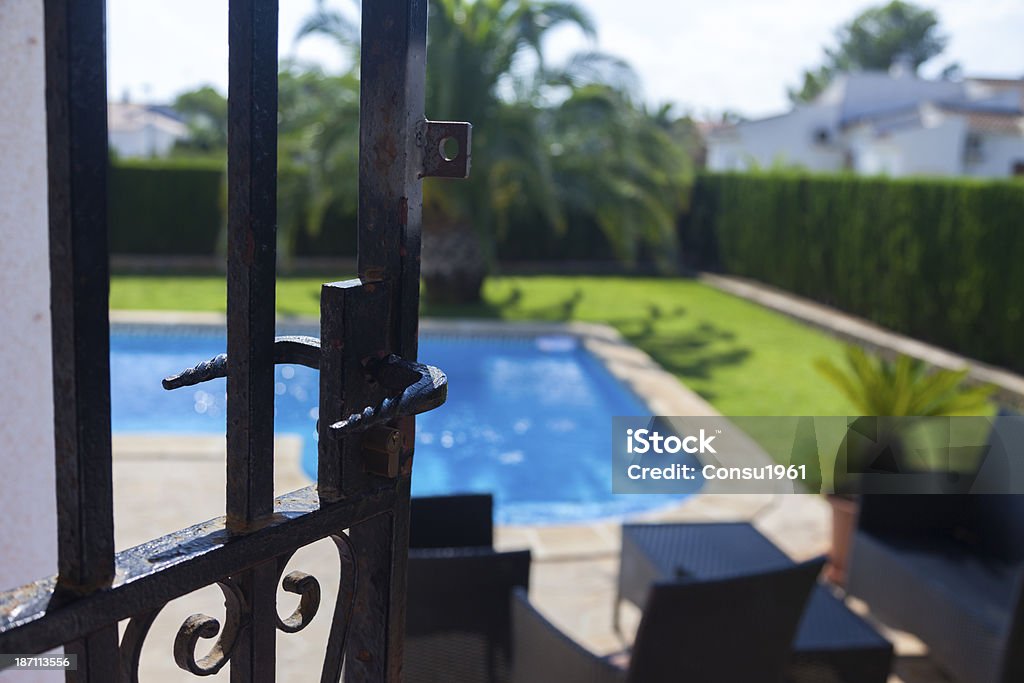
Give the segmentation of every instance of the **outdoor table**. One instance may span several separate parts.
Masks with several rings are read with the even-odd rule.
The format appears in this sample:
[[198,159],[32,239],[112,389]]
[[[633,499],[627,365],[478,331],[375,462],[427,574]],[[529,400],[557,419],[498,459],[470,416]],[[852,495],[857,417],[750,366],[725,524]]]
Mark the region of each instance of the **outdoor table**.
[[[621,599],[626,599],[642,608],[652,582],[688,577],[711,579],[744,573],[776,569],[793,564],[792,560],[748,523],[682,523],[678,524],[625,524],[622,528],[622,556],[614,618],[617,629]],[[826,586],[819,584],[813,590],[798,629],[793,648],[794,653],[787,677],[789,681],[839,681],[851,683],[885,683],[891,666],[892,645],[861,618],[855,614]]]

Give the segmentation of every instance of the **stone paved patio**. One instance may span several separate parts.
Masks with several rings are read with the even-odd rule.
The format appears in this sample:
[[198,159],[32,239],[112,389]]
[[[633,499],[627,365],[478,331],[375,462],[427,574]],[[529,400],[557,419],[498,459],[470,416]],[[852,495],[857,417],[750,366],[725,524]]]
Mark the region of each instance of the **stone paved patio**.
[[[151,436],[116,436],[114,466],[116,539],[119,550],[221,514],[224,486],[223,438],[203,436],[155,435]],[[558,625],[598,653],[612,653],[625,645],[611,630],[611,617],[618,558],[619,533],[617,524],[608,522],[570,526],[499,527],[495,544],[501,549],[530,547],[533,552],[531,599]],[[794,559],[809,558],[827,549],[828,509],[820,497],[801,495],[698,495],[671,509],[646,516],[652,521],[717,521],[750,520]],[[305,631],[292,635],[278,634],[278,680],[291,681],[318,680],[322,649],[327,637],[329,606],[334,604],[339,576],[336,553],[328,540],[300,550],[289,565],[320,578],[323,594],[321,613]],[[195,680],[174,665],[171,650],[178,626],[195,611],[223,618],[223,600],[217,588],[209,587],[171,603],[158,618],[145,644],[140,679],[159,683]],[[899,657],[891,683],[935,683],[947,681],[924,656],[925,648],[910,635],[885,631],[896,644]],[[276,492],[283,493],[309,484],[300,467],[300,439],[283,436],[277,440]],[[625,604],[623,614],[627,634],[638,621],[637,611]],[[296,597],[280,591],[281,612],[290,611]],[[228,680],[226,671],[211,680]]]

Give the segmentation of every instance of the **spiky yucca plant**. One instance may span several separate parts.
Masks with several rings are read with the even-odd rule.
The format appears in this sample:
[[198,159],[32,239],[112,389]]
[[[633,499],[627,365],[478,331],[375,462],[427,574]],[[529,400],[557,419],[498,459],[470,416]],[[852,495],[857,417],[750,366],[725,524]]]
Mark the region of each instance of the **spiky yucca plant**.
[[930,368],[924,361],[903,355],[891,360],[872,355],[857,346],[847,345],[845,355],[848,367],[842,368],[826,358],[815,361],[815,368],[845,395],[863,416],[938,416],[978,414],[986,409],[994,389],[991,385],[964,386],[967,369],[957,371]]
[[[891,360],[872,355],[853,345],[846,347],[847,368],[842,368],[827,360],[818,359],[816,368],[846,395],[861,415],[851,423],[836,458],[833,484],[837,492],[859,491],[860,474],[888,472],[896,473],[916,470],[923,464],[936,471],[950,468],[948,448],[942,447],[949,435],[940,435],[931,449],[921,438],[934,431],[934,426],[913,418],[986,414],[994,387],[989,385],[965,386],[967,370],[932,369],[922,361],[903,355]],[[908,418],[888,421],[887,417]],[[919,433],[917,426],[925,429]]]
[[[838,586],[845,583],[846,569],[857,516],[857,492],[863,491],[861,475],[886,472],[901,473],[905,462],[908,421],[886,421],[878,417],[924,417],[983,413],[994,388],[987,385],[964,387],[967,370],[930,369],[924,362],[901,354],[893,361],[872,355],[857,346],[849,345],[845,349],[846,368],[825,359],[815,361],[816,369],[845,395],[862,415],[850,424],[836,457],[833,475],[833,494],[829,496],[833,511],[832,546],[825,575]],[[940,458],[931,467],[940,472],[949,465]]]

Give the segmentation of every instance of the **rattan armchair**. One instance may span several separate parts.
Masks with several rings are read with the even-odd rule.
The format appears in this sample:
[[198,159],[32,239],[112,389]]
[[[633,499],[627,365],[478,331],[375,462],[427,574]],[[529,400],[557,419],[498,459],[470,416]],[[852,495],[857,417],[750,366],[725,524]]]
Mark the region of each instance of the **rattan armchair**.
[[411,506],[407,620],[403,680],[414,683],[506,683],[509,679],[511,636],[510,597],[513,589],[529,587],[530,551],[498,552],[493,550],[492,496],[486,494],[459,495],[413,498]]
[[782,680],[791,655],[790,649],[803,609],[825,560],[820,559],[776,570],[705,581],[687,580],[656,583],[651,587],[627,668],[620,668],[607,658],[597,656],[561,632],[530,604],[525,590],[516,589],[513,599],[513,682],[518,683],[731,683],[741,682],[776,683]]
[[493,547],[493,497],[489,494],[457,494],[453,495],[415,497],[411,499],[410,520],[410,548]]
[[1024,495],[863,495],[859,523],[853,545],[846,589],[866,602],[873,613],[890,625],[911,632],[928,645],[931,657],[963,683],[1018,683],[1024,680]]
[[413,683],[503,683],[509,680],[511,640],[510,602],[513,589],[529,587],[530,551],[500,552],[485,548],[423,550],[411,552],[408,569],[408,599],[404,667],[404,680]]

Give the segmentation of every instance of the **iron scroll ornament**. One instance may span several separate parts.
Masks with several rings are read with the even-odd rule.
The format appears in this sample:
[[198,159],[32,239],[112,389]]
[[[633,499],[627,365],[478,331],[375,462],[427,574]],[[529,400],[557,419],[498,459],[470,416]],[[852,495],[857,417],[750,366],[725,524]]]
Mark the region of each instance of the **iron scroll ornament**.
[[[364,431],[379,424],[398,417],[416,415],[443,405],[447,397],[447,377],[439,368],[404,359],[393,353],[383,358],[370,360],[365,366],[369,378],[384,388],[389,395],[375,406],[369,406],[330,426],[333,435],[340,437]],[[319,370],[320,340],[310,336],[279,336],[274,341],[274,364],[296,364]],[[227,376],[228,354],[220,354],[178,374],[163,379],[162,385],[167,391]]]
[[[251,616],[243,592],[234,578],[228,577],[216,583],[225,597],[225,616],[223,626],[219,619],[200,613],[192,614],[180,626],[174,642],[173,655],[178,667],[197,676],[215,675],[230,661],[240,634],[250,624]],[[340,572],[337,597],[331,624],[328,645],[324,658],[321,681],[339,682],[353,614],[358,575],[355,550],[348,535],[342,532],[330,536],[339,554]],[[287,633],[297,633],[309,625],[318,612],[320,604],[320,583],[315,577],[300,571],[293,571],[281,577],[295,550],[276,558],[277,581],[285,591],[299,595],[299,604],[290,616],[285,618],[275,613],[278,630]],[[166,604],[129,620],[120,644],[120,683],[139,683],[139,668],[143,646],[153,623]],[[200,640],[218,638],[205,656],[198,657],[196,652]]]

